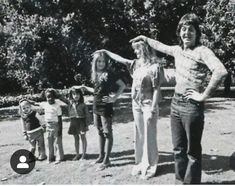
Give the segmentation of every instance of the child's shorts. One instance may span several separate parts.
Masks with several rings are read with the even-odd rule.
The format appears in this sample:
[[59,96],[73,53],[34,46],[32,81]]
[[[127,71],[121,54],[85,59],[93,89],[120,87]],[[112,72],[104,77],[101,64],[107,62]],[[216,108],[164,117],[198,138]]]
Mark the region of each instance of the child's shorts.
[[111,134],[112,132],[112,117],[105,117],[101,115],[95,114],[93,114],[94,118],[94,124],[100,132],[105,133]]
[[72,135],[81,134],[79,133],[84,132],[88,131],[88,129],[86,123],[86,118],[71,118],[71,120],[70,125],[68,130],[68,134]]

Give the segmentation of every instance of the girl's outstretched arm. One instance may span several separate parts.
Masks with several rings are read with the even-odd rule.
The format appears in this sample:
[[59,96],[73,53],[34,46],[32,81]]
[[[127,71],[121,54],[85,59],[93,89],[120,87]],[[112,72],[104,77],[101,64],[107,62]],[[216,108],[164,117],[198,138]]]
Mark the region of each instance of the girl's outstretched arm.
[[130,64],[134,61],[129,59],[124,58],[119,55],[104,49],[100,49],[102,50],[98,50],[94,53],[100,52],[104,52],[105,53],[111,58],[116,61],[125,65],[126,65]]
[[158,41],[147,37],[143,35],[139,35],[141,36],[137,36],[137,37],[130,40],[130,42],[144,41],[145,42],[151,47],[154,49],[166,54],[169,55],[173,56],[173,52],[174,48],[175,47],[167,45],[162,43]]
[[56,92],[56,95],[58,99],[67,104],[71,103],[70,102],[69,99],[68,99],[64,96],[58,92]]
[[85,90],[91,93],[94,93],[94,88],[83,85],[82,86],[82,90]]
[[126,87],[125,83],[120,79],[119,78],[116,82],[116,83],[119,87],[118,91],[117,91],[113,97],[109,96],[105,96],[102,100],[104,102],[108,103],[112,103],[116,101],[118,97],[122,94]]

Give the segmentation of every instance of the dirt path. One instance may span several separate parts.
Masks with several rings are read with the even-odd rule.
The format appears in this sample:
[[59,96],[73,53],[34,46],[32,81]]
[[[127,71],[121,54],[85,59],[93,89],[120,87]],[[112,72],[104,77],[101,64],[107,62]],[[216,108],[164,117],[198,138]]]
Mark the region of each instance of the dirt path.
[[[19,120],[5,120],[0,122],[0,174],[1,184],[94,184],[174,184],[174,164],[173,160],[169,117],[170,105],[170,100],[166,100],[161,105],[160,118],[158,124],[158,141],[160,158],[156,177],[148,180],[142,180],[138,177],[134,177],[130,175],[131,169],[134,163],[133,136],[133,120],[131,112],[131,107],[130,103],[121,103],[116,111],[115,121],[113,126],[114,136],[114,143],[111,161],[113,166],[103,171],[99,172],[95,171],[96,167],[90,164],[97,158],[98,149],[97,134],[95,129],[92,125],[87,133],[88,145],[88,160],[82,161],[71,161],[74,155],[73,137],[68,135],[67,132],[69,123],[65,121],[63,129],[63,143],[66,156],[66,161],[57,165],[51,164],[47,164],[47,161],[37,162],[34,170],[27,175],[17,175],[10,167],[9,160],[14,151],[24,148],[28,149],[28,142],[24,141],[21,135],[21,130]],[[235,184],[235,99],[212,98],[206,103],[206,113],[205,128],[202,141],[203,149],[203,169],[202,182],[206,183]]]

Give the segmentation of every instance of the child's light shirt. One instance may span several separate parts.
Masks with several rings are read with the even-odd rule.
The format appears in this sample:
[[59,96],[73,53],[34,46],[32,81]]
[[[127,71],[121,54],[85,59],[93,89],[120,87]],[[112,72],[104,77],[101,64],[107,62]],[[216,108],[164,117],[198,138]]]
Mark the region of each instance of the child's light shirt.
[[54,104],[50,104],[47,102],[40,103],[40,106],[44,109],[45,113],[45,120],[47,123],[50,122],[58,122],[58,116],[61,116],[62,114],[62,110],[60,105],[58,101],[56,101],[56,99]]

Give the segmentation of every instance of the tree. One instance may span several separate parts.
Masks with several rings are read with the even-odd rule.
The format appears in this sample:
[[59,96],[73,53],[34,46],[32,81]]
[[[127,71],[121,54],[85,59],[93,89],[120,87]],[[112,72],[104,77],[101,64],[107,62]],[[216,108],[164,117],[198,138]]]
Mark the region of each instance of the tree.
[[[203,40],[205,45],[206,45],[212,49],[224,64],[228,71],[230,76],[235,76],[235,66],[233,62],[235,59],[235,18],[234,20],[235,14],[235,5],[231,1],[227,0],[208,0],[206,5],[204,7],[206,11],[206,14],[204,18],[204,31],[203,29],[204,36]],[[225,85],[229,87],[225,88],[228,90],[231,85],[231,77],[226,78]]]
[[[82,78],[78,80],[84,83],[89,83],[90,77],[91,62],[92,60],[91,55],[95,50],[103,48],[110,50],[127,58],[134,58],[135,56],[131,47],[129,40],[138,35],[143,34],[161,41],[168,44],[176,44],[177,42],[175,33],[178,22],[181,16],[189,12],[196,12],[204,22],[203,39],[204,43],[215,51],[227,67],[231,64],[230,58],[234,58],[234,28],[233,11],[231,3],[227,0],[209,0],[205,1],[201,0],[134,0],[130,1],[126,0],[84,0],[80,1],[72,0],[1,0],[0,22],[3,27],[3,33],[0,37],[1,41],[0,49],[1,53],[0,60],[0,65],[1,71],[6,80],[27,89],[37,88],[37,83],[46,82],[47,86],[57,87],[68,86],[79,83],[74,77],[79,74]],[[126,68],[124,66],[113,63],[112,69],[125,77],[125,81],[131,81]],[[167,59],[167,61],[173,62],[173,58],[158,53],[158,55]]]

